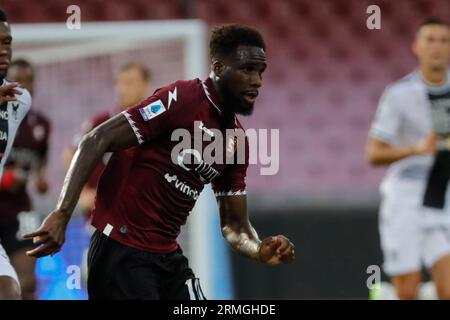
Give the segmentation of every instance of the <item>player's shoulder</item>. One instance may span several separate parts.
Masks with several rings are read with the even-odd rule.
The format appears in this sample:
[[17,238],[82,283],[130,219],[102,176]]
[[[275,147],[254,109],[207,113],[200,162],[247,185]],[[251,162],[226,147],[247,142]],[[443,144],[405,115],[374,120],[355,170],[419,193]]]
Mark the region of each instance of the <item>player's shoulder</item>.
[[390,84],[385,88],[384,93],[385,96],[395,97],[399,97],[410,96],[411,92],[416,91],[421,84],[419,72],[415,71],[410,73],[398,80]]
[[169,109],[173,106],[190,106],[197,105],[200,100],[204,99],[204,95],[201,83],[202,82],[198,79],[186,80],[179,80],[172,83],[156,90],[155,89],[154,95],[158,97],[166,108]]
[[200,81],[197,77],[196,79],[186,80],[178,80],[167,85],[163,87],[159,88],[155,90],[155,94],[160,94],[161,92],[165,92],[172,91],[176,88],[178,89],[176,90],[182,92],[186,91],[193,90],[200,88],[201,88],[201,83]]

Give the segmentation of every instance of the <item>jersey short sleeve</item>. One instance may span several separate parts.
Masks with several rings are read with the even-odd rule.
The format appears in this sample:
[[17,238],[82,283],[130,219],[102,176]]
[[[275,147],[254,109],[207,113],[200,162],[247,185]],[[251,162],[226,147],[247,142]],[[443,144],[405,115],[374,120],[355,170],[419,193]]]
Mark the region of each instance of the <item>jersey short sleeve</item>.
[[238,163],[236,155],[234,157],[235,161],[234,164],[228,164],[218,177],[211,181],[212,188],[216,196],[246,195],[246,178],[249,161],[249,151],[248,140],[246,137],[245,142],[245,163]]
[[387,143],[393,143],[397,135],[400,126],[401,120],[401,101],[399,101],[398,95],[391,88],[387,88],[381,97],[375,117],[371,127],[369,135],[374,138],[378,139]]
[[221,173],[218,177],[211,182],[212,188],[216,196],[246,195],[246,176],[248,165],[228,165]]

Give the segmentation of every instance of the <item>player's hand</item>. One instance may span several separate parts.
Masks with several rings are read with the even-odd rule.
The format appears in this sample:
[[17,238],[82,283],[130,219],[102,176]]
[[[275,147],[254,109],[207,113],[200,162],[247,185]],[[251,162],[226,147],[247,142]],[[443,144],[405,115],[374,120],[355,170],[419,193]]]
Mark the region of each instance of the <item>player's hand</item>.
[[263,240],[260,245],[259,253],[259,257],[260,261],[271,266],[276,265],[283,263],[288,263],[292,262],[295,258],[295,248],[294,244],[290,242],[287,238],[282,235],[277,236],[269,237]]
[[415,154],[420,155],[434,154],[436,151],[436,147],[438,140],[438,136],[434,133],[430,133],[419,141],[414,148],[415,152]]
[[61,248],[65,240],[65,233],[69,218],[63,211],[55,210],[48,215],[42,223],[37,231],[24,235],[24,239],[33,238],[33,243],[38,246],[34,249],[30,250],[26,252],[27,255],[39,258],[44,256],[57,254]]
[[0,87],[0,105],[6,102],[13,101],[17,100],[16,99],[15,95],[18,95],[22,94],[19,90],[15,89],[19,84],[17,83],[10,83],[12,84],[5,85]]

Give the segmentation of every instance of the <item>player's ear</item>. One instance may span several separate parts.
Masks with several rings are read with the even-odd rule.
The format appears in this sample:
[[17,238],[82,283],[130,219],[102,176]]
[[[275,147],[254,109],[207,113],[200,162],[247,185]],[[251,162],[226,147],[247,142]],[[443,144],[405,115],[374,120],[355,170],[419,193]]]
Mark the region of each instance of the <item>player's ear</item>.
[[224,67],[223,63],[217,60],[214,60],[212,64],[212,72],[216,75],[214,76],[220,77],[224,69]]

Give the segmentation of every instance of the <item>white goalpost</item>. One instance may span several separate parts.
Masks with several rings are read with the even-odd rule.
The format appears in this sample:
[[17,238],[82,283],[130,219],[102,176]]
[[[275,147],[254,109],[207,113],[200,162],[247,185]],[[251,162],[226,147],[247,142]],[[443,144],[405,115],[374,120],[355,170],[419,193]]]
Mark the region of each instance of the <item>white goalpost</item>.
[[[185,79],[189,79],[197,77],[204,77],[206,71],[207,53],[206,45],[207,31],[205,24],[199,20],[166,20],[168,21],[132,22],[108,22],[82,23],[81,29],[68,29],[64,23],[32,24],[17,24],[12,27],[15,48],[14,55],[28,58],[37,64],[48,64],[56,61],[61,62],[106,54],[113,52],[126,51],[132,48],[139,48],[146,47],[152,42],[183,41],[183,63],[184,67],[182,71]],[[43,42],[48,46],[42,46]],[[28,50],[31,46],[32,50]]]
[[[14,58],[26,58],[36,66],[36,81],[33,108],[43,111],[51,119],[53,132],[49,160],[49,174],[52,191],[40,211],[51,210],[55,203],[65,174],[65,170],[61,160],[61,153],[79,130],[82,122],[101,111],[114,111],[115,102],[114,91],[114,77],[121,65],[130,61],[138,61],[147,65],[152,72],[152,86],[150,94],[157,88],[179,79],[204,78],[207,74],[207,26],[200,20],[174,20],[167,21],[81,23],[81,29],[69,30],[64,23],[38,24],[17,24],[12,26],[14,50]],[[212,269],[215,248],[210,238],[213,233],[220,233],[217,221],[217,206],[209,184],[200,196],[196,206],[190,216],[182,234],[182,246],[193,270],[200,279],[205,295],[210,298],[220,298],[214,291],[215,278]]]

